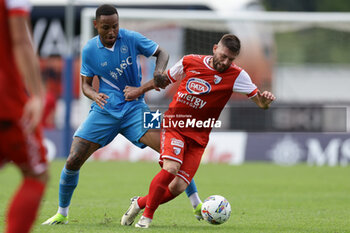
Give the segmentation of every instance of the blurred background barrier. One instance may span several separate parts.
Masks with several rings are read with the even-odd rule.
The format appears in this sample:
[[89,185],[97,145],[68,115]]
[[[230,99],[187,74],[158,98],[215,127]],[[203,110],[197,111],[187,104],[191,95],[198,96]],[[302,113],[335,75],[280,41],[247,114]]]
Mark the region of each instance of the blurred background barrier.
[[[264,132],[271,132],[263,136],[275,143],[284,133],[294,135],[315,135],[324,151],[331,139],[326,139],[330,135],[347,137],[350,131],[349,121],[350,95],[348,89],[350,82],[350,18],[349,12],[328,12],[337,10],[350,11],[348,0],[341,1],[337,4],[327,4],[322,1],[299,1],[251,0],[229,1],[220,0],[214,1],[159,1],[146,1],[121,0],[117,1],[103,1],[117,6],[120,17],[120,27],[138,31],[157,42],[170,53],[169,68],[184,55],[189,53],[210,54],[212,46],[224,33],[233,33],[239,36],[242,42],[242,51],[236,63],[246,70],[261,90],[270,90],[277,96],[277,100],[268,111],[259,110],[242,95],[234,94],[221,116],[223,127],[216,133],[237,131],[248,132],[248,142],[261,138],[250,136]],[[87,40],[95,35],[92,21],[99,2],[91,0],[54,0],[50,1],[40,0],[32,0],[33,5],[32,20],[35,44],[41,57],[41,66],[47,89],[47,102],[43,121],[46,128],[47,138],[56,144],[63,140],[62,131],[68,123],[74,131],[87,115],[91,102],[81,94],[79,73],[80,65],[80,50]],[[72,85],[73,89],[71,101],[70,120],[65,119],[65,106],[62,81],[65,75],[62,57],[65,53],[68,41],[65,23],[65,8],[68,2],[74,5],[74,36],[73,40],[74,56]],[[176,85],[161,92],[149,92],[146,96],[146,102],[154,109],[161,109],[167,106],[176,89]],[[140,57],[144,82],[151,80],[154,67],[153,62]],[[265,153],[244,154],[245,160],[250,160],[250,156],[258,160],[266,157]],[[66,157],[61,144],[56,151],[57,157]],[[338,152],[338,163],[346,164],[340,160],[345,154]],[[112,143],[122,143],[117,140]]]
[[[297,164],[302,162],[312,166],[347,166],[350,161],[350,135],[343,133],[257,133],[235,132],[213,132],[210,137],[210,141],[203,155],[202,163],[227,163],[233,165],[239,165],[245,162],[252,161],[259,161],[272,162],[279,165],[288,166]],[[149,148],[141,149],[133,145],[122,136],[119,135],[107,146],[94,153],[90,160],[97,160],[101,161],[116,160],[137,162],[138,161],[158,161],[158,153]],[[62,140],[60,140],[60,132],[50,131],[44,143],[48,149],[49,159],[62,158]]]

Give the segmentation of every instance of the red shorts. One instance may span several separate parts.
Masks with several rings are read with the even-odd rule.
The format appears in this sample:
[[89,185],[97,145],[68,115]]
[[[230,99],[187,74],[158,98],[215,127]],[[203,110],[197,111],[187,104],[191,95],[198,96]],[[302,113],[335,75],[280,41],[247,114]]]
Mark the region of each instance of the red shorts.
[[35,133],[29,134],[25,133],[20,123],[13,121],[0,121],[0,167],[8,162],[12,162],[16,164],[20,169],[36,174],[40,174],[47,170],[46,151],[42,143],[42,139],[41,130],[38,129]]
[[177,175],[179,177],[189,184],[194,176],[200,164],[201,159],[203,152],[204,154],[205,147],[197,143],[197,142],[190,138],[182,135],[176,131],[172,130],[170,131],[162,130],[161,137],[161,149],[160,162],[161,166],[164,158],[178,162],[182,165],[181,166]]

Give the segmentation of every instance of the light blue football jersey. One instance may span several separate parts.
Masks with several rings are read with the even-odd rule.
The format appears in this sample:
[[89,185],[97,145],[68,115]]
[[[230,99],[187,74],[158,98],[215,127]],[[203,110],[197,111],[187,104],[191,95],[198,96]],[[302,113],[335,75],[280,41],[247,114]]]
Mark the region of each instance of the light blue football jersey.
[[[142,77],[141,68],[138,62],[138,56],[141,55],[148,57],[152,56],[156,51],[158,47],[158,44],[137,32],[124,29],[120,29],[116,42],[112,49],[104,47],[98,35],[87,42],[82,51],[82,56],[81,75],[89,77],[98,76],[99,80],[99,92],[105,93],[109,96],[108,103],[105,105],[103,110],[94,102],[92,105],[92,109],[100,111],[104,111],[117,115],[130,104],[136,104],[135,101],[127,102],[125,100],[123,91],[126,85],[140,87]],[[143,101],[143,95],[137,100],[139,101]]]

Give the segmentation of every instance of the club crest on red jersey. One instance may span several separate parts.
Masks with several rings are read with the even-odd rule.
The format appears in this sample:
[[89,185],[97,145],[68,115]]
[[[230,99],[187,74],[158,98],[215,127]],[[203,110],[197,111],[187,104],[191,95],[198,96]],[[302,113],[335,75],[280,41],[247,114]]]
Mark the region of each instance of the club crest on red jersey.
[[204,94],[209,93],[211,89],[211,85],[206,81],[198,78],[191,78],[187,81],[186,86],[186,90],[191,94]]
[[181,148],[175,147],[173,147],[173,152],[174,150],[175,155],[179,155],[181,152]]
[[220,82],[222,79],[223,78],[217,75],[214,75],[214,83],[216,84],[220,83]]

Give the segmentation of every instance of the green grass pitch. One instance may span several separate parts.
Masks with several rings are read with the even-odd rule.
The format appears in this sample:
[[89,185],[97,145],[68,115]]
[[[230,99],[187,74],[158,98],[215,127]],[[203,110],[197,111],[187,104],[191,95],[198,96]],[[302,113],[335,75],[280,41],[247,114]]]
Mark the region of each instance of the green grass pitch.
[[[246,163],[240,166],[233,166],[221,164],[204,164],[200,166],[195,178],[202,200],[213,194],[220,194],[228,199],[232,207],[232,214],[228,222],[218,226],[210,225],[204,222],[199,222],[193,217],[191,205],[185,194],[168,203],[161,205],[155,215],[154,220],[150,229],[137,229],[133,226],[129,227],[119,225],[120,218],[129,206],[129,199],[134,196],[146,194],[150,181],[159,170],[158,164],[142,162],[135,163],[123,162],[88,162],[81,168],[79,185],[73,197],[70,213],[70,221],[68,225],[50,226],[43,226],[39,224],[56,213],[58,200],[58,184],[60,172],[64,164],[64,161],[55,161],[50,166],[51,179],[36,223],[33,232],[38,233],[62,232],[67,233],[78,233],[91,232],[95,233],[134,232],[206,232],[265,233],[288,232],[333,233],[350,232],[350,174],[349,167],[310,167],[304,164],[290,167],[283,167],[266,163]],[[20,176],[16,169],[10,165],[0,171],[0,232],[4,226],[4,212],[9,198],[20,181]]]

